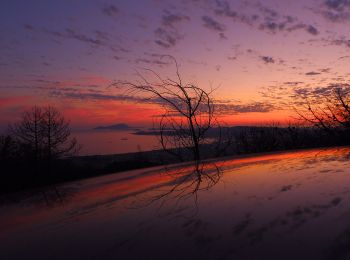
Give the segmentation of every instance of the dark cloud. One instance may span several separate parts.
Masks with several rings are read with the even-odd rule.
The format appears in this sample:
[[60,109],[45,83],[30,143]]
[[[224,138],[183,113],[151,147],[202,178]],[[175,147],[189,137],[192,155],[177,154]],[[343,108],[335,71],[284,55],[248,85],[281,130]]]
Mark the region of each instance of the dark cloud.
[[303,23],[299,23],[287,28],[286,30],[288,30],[290,32],[297,30],[304,30],[310,34],[314,36],[318,35],[319,34],[319,30],[315,27],[311,25],[308,25]]
[[162,25],[166,27],[170,27],[175,28],[176,24],[177,24],[184,21],[189,21],[190,19],[189,17],[185,15],[179,14],[170,13],[169,11],[165,11],[165,13],[162,17]]
[[265,7],[260,7],[260,11],[264,14],[263,17],[263,21],[259,24],[259,29],[268,31],[274,33],[281,31],[288,30],[295,25],[296,18],[294,18],[290,16],[280,16],[277,12],[272,10]]
[[346,36],[342,36],[336,39],[326,40],[325,41],[332,45],[342,46],[349,47],[350,47],[350,40],[345,37]]
[[260,58],[266,63],[264,64],[275,63],[275,61],[272,57],[268,56],[260,56]]
[[111,17],[114,16],[118,15],[119,11],[119,9],[114,5],[109,5],[105,7],[102,10],[102,12],[106,15]]
[[276,33],[281,31],[284,32],[291,32],[297,30],[303,30],[312,35],[318,35],[319,33],[318,29],[315,26],[307,24],[301,21],[297,18],[289,15],[283,15],[272,9],[268,8],[261,4],[258,4],[258,8],[261,12],[262,20],[259,25],[259,29],[262,30],[267,31],[271,33]]
[[288,81],[290,82],[285,82],[282,84],[290,86],[295,86],[301,84],[305,83],[304,82],[296,81]]
[[169,48],[175,46],[178,42],[179,40],[183,39],[183,35],[179,32],[178,26],[181,22],[188,21],[191,19],[187,16],[180,14],[175,14],[165,10],[161,21],[161,26],[157,28],[154,32],[156,38],[154,42],[158,45],[165,48]]
[[270,112],[276,109],[275,105],[271,103],[259,102],[251,102],[253,103],[237,104],[223,103],[219,103],[215,104],[215,110],[218,114],[225,115],[241,113],[265,113]]
[[308,32],[313,35],[318,35],[319,33],[318,29],[311,25],[310,25],[306,27],[307,32]]
[[156,38],[155,43],[162,47],[168,48],[171,47],[175,46],[178,41],[179,40],[183,38],[177,33],[179,32],[175,31],[169,31],[165,29],[160,27],[161,28],[156,29],[154,33],[155,33]]
[[306,97],[310,94],[310,90],[307,88],[297,88],[299,89],[294,89],[294,93],[292,95],[294,94],[294,96],[301,96],[305,97],[306,95]]
[[158,53],[144,52],[144,55],[150,58],[155,59],[161,59],[169,57],[169,55]]
[[291,97],[299,98],[302,99],[306,99],[310,101],[314,101],[318,102],[320,98],[328,97],[331,96],[336,89],[342,89],[343,92],[347,92],[347,94],[350,90],[350,85],[348,84],[329,84],[329,85],[321,87],[320,86],[312,88],[308,87],[304,87],[293,89],[294,95],[292,93]]
[[284,106],[284,107],[288,106],[299,107],[304,105],[308,103],[314,104],[318,104],[322,103],[324,98],[328,99],[329,97],[333,95],[335,90],[342,89],[343,93],[350,93],[350,84],[333,83],[325,86],[319,86],[313,87],[306,84],[287,85],[287,87],[279,86],[272,86],[264,90],[263,95],[266,99],[267,98],[272,101],[277,102],[277,106],[281,107]]
[[24,28],[29,31],[33,31],[34,29],[34,27],[30,24],[26,24],[25,23]]
[[105,38],[100,38],[100,34],[98,33],[97,32],[96,37],[91,37],[80,33],[71,28],[67,28],[64,33],[59,36],[64,36],[68,38],[76,39],[76,40],[84,42],[95,45],[101,45],[103,44],[103,40],[105,40]]
[[[158,98],[154,98],[140,97],[128,95],[116,95],[100,93],[87,92],[69,91],[54,90],[50,92],[50,96],[57,98],[77,99],[82,100],[97,100],[104,101],[102,100],[120,101],[136,103],[141,104],[153,104],[164,105],[164,101]],[[233,104],[229,102],[225,102],[215,101],[214,104],[216,112],[221,115],[227,115],[241,113],[250,113],[257,112],[264,113],[272,111],[276,108],[272,103],[256,102],[241,104]],[[172,101],[176,103],[176,100]]]
[[225,31],[225,26],[222,24],[213,19],[212,17],[208,16],[202,16],[202,20],[204,23],[203,22],[204,27],[208,28],[209,29],[214,31],[221,32]]
[[103,93],[103,89],[108,86],[108,80],[102,77],[97,77],[101,83],[95,84],[90,82],[95,78],[93,77],[81,77],[74,80],[72,79],[67,81],[63,80],[57,80],[52,78],[45,75],[33,74],[27,74],[24,76],[28,77],[24,84],[20,85],[0,85],[0,88],[9,89],[25,89],[30,90],[35,92],[32,93],[44,93],[46,94],[52,91],[57,91],[62,93],[69,92],[75,92],[77,93],[82,91],[85,92]]
[[343,11],[346,6],[350,4],[350,1],[346,0],[326,0],[324,4],[329,8],[335,10],[339,11]]
[[235,56],[228,56],[227,59],[231,61],[237,60],[237,57]]
[[323,73],[329,73],[331,69],[329,68],[323,68],[325,69],[321,69],[320,72]]
[[139,58],[135,60],[136,63],[140,63],[151,64],[161,66],[165,65],[169,65],[170,63],[171,62],[159,59],[149,59],[143,58]]
[[322,73],[312,71],[310,72],[305,73],[305,75],[310,76],[312,76],[321,74]]
[[261,3],[253,4],[246,4],[246,6],[252,6],[256,11],[244,11],[245,8],[240,7],[233,11],[233,9],[228,1],[222,1],[218,0],[215,7],[214,12],[217,16],[224,17],[236,22],[240,22],[266,32],[274,34],[280,32],[291,32],[297,30],[303,30],[308,33],[314,36],[319,34],[319,30],[315,26],[305,23],[301,21],[297,18],[289,15],[283,15],[279,13],[275,10],[271,8],[267,7]]
[[215,7],[214,12],[217,16],[225,17],[234,21],[240,22],[249,25],[253,25],[253,24],[257,19],[258,21],[259,16],[255,14],[245,14],[240,11],[234,11],[231,7],[230,3],[226,1],[220,1],[218,0]]
[[273,111],[275,108],[275,106],[273,104],[261,102],[254,102],[254,103],[239,105],[237,105],[233,108],[239,113],[247,113],[256,112],[265,113]]
[[225,39],[226,41],[227,37],[222,31],[221,33],[220,31],[219,36],[221,39]]
[[148,98],[143,98],[134,96],[126,95],[116,95],[101,93],[93,93],[77,91],[66,91],[59,89],[51,91],[50,91],[49,95],[53,97],[60,98],[74,99],[85,100],[94,100],[123,101],[137,103],[157,103],[157,101],[156,100],[152,100]]
[[285,31],[290,32],[298,30],[304,30],[308,33],[315,36],[319,34],[319,32],[317,28],[311,25],[309,25],[302,23],[294,23],[293,19],[289,20],[289,17],[285,17],[285,20],[281,21],[275,21],[268,19],[264,22],[260,24],[259,29],[271,32],[272,33],[276,33],[280,31]]
[[100,30],[96,30],[88,33],[88,34],[84,33],[72,28],[67,28],[63,30],[55,30],[44,28],[37,28],[31,25],[26,25],[25,28],[30,28],[29,30],[34,32],[43,33],[51,36],[53,40],[57,43],[61,43],[62,40],[75,40],[86,44],[90,46],[95,51],[98,47],[105,48],[114,53],[121,53],[119,52],[127,53],[131,51],[121,45],[121,39],[114,39],[112,40],[108,33]]
[[[81,100],[102,101],[112,101],[125,102],[127,103],[149,105],[153,104],[158,105],[164,107],[168,107],[172,108],[169,103],[160,98],[151,97],[147,96],[144,97],[132,95],[116,94],[98,93],[97,91],[96,93],[89,91],[90,92],[84,91],[64,91],[57,89],[58,90],[53,90],[49,92],[49,96],[51,97],[65,99]],[[174,104],[181,108],[184,105],[178,99],[174,98],[167,98]]]
[[330,21],[335,22],[342,22],[349,21],[350,19],[350,1],[348,0],[325,0],[322,4],[320,10],[316,10],[316,12],[322,14],[324,18],[325,18]]
[[232,10],[229,3],[226,1],[216,1],[216,3],[217,5],[215,10],[214,10],[216,14],[232,18],[236,18],[238,17],[238,13],[237,12]]
[[309,103],[316,105],[317,104],[321,104],[325,98],[327,99],[334,94],[334,90],[341,89],[343,93],[350,93],[350,84],[344,83],[334,83],[322,86],[323,85],[314,87],[313,86],[304,82],[286,82],[281,85],[278,84],[273,86],[264,87],[260,93],[267,100],[268,100],[278,108],[284,108],[293,107],[297,108],[306,104]]
[[[148,97],[147,96],[143,97],[131,95],[117,94],[109,94],[105,92],[99,91],[83,91],[74,88],[70,90],[62,89],[54,89],[48,93],[51,97],[60,98],[72,99],[87,100],[114,101],[118,101],[129,102],[139,104],[150,104],[167,105],[169,104],[160,98]],[[177,103],[177,99],[173,99],[173,103]]]

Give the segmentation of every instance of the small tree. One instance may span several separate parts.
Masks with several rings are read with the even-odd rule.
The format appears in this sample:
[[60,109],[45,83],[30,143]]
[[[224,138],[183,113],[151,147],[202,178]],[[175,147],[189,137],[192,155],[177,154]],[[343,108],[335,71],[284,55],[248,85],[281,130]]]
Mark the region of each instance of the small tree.
[[331,91],[331,92],[322,96],[318,96],[314,98],[300,97],[303,101],[302,102],[303,108],[299,109],[295,109],[300,119],[314,126],[322,129],[328,132],[332,131],[332,130],[341,128],[344,129],[350,129],[350,94],[349,90],[339,87],[335,87]]
[[[201,162],[203,151],[207,152],[213,149],[212,156],[218,156],[231,144],[232,138],[225,138],[225,131],[220,126],[216,117],[215,112],[214,98],[212,97],[213,89],[207,91],[191,83],[184,83],[180,75],[178,65],[175,59],[171,56],[167,56],[175,63],[176,75],[175,79],[165,78],[150,69],[145,69],[145,71],[150,73],[154,80],[152,80],[137,72],[140,80],[135,82],[125,81],[120,81],[111,85],[118,87],[126,88],[129,95],[140,94],[139,98],[144,98],[147,102],[159,105],[163,110],[159,120],[159,141],[163,150],[183,161],[184,157],[195,161],[193,171],[188,172],[177,171],[177,173],[173,173],[175,185],[169,191],[156,196],[155,200],[171,194],[175,194],[175,196],[180,198],[193,193],[197,199],[197,191],[210,188],[219,181],[221,174],[220,170],[213,162],[215,173],[207,170],[210,163]],[[210,130],[217,129],[216,134],[210,134]]]
[[0,135],[0,164],[5,168],[10,161],[14,160],[18,157],[19,153],[18,147],[15,141],[10,135]]
[[301,94],[298,101],[299,103],[295,110],[300,120],[305,123],[319,130],[318,138],[319,144],[328,145],[340,144],[342,145],[350,143],[350,90],[348,85],[333,85],[328,88],[328,90],[320,94],[313,90],[309,96],[305,94]]
[[43,113],[42,108],[35,106],[29,110],[25,111],[21,116],[21,121],[10,126],[10,132],[19,145],[21,145],[23,149],[27,150],[26,154],[33,156],[36,163],[41,158],[42,144],[42,127]]
[[71,134],[69,125],[69,121],[66,120],[56,108],[50,106],[44,107],[36,107],[36,106],[22,114],[20,122],[10,126],[10,132],[13,137],[20,146],[25,149],[25,153],[34,156],[35,164],[39,161],[46,161],[50,165],[52,160],[72,155],[78,151],[79,147],[75,138],[70,137]]
[[44,111],[41,123],[42,143],[43,143],[44,155],[50,160],[67,156],[74,154],[80,149],[75,138],[70,138],[71,132],[69,125],[69,121],[66,120],[56,108],[49,106],[44,108]]
[[[165,151],[177,157],[182,161],[183,154],[184,150],[188,150],[192,156],[192,160],[201,161],[201,148],[206,144],[215,144],[218,152],[226,145],[217,145],[224,143],[223,133],[215,116],[215,108],[212,95],[213,89],[207,91],[191,83],[184,83],[180,75],[178,65],[175,59],[170,56],[175,65],[176,71],[176,79],[164,78],[152,70],[146,69],[153,76],[154,81],[149,80],[143,75],[138,73],[140,80],[136,82],[122,81],[117,82],[111,85],[119,87],[122,86],[126,87],[129,94],[140,93],[147,95],[148,101],[158,104],[164,109],[159,121],[159,137],[160,144]],[[208,131],[216,126],[220,131],[217,138],[208,135]]]

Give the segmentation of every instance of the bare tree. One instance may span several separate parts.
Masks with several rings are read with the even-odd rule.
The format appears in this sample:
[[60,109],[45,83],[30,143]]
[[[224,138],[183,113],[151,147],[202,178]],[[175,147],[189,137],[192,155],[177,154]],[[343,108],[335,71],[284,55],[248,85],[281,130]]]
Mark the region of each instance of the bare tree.
[[44,107],[36,107],[36,106],[22,114],[20,122],[10,126],[10,133],[16,141],[27,149],[29,153],[33,153],[35,160],[45,160],[51,163],[51,160],[74,154],[80,149],[75,138],[71,138],[69,123],[57,109],[50,106]]
[[29,110],[24,112],[21,116],[21,121],[10,126],[10,132],[14,137],[17,142],[26,148],[34,157],[35,163],[39,160],[41,156],[42,147],[41,136],[41,126],[43,117],[43,113],[42,108],[35,106]]
[[[172,60],[175,66],[176,79],[165,78],[154,71],[150,69],[145,69],[145,74],[148,73],[152,76],[147,77],[143,74],[136,72],[139,78],[136,82],[124,81],[118,81],[111,85],[120,88],[126,88],[127,95],[133,95],[137,94],[151,103],[155,103],[161,106],[163,110],[158,122],[159,136],[159,142],[163,150],[176,157],[181,161],[192,159],[195,163],[187,173],[171,173],[175,184],[171,189],[156,196],[155,200],[159,199],[172,194],[179,198],[185,197],[189,194],[194,194],[197,199],[197,192],[204,189],[208,189],[217,183],[221,175],[221,171],[214,163],[201,161],[205,150],[208,158],[208,150],[216,149],[210,157],[219,156],[231,144],[232,138],[226,138],[227,129],[223,130],[220,125],[216,115],[213,95],[214,89],[205,90],[192,83],[185,83],[180,75],[177,61],[172,56],[166,56]],[[216,170],[215,174],[206,172],[210,163]],[[215,128],[216,134],[209,133]]]
[[[18,187],[27,187],[28,185],[37,186],[52,184],[55,180],[55,172],[51,171],[53,163],[58,163],[55,165],[60,166],[60,164],[55,160],[75,154],[80,148],[75,138],[72,138],[69,123],[59,111],[55,108],[50,106],[42,107],[36,106],[22,113],[20,121],[10,126],[9,129],[10,134],[0,138],[0,161],[5,165],[6,169],[5,177],[7,181],[20,183]],[[58,199],[62,202],[62,196],[54,185],[52,187]],[[44,188],[42,193],[47,203],[49,198]],[[21,180],[15,180],[20,176]],[[13,172],[14,169],[20,172]],[[24,171],[25,174],[20,173]]]
[[[219,151],[223,149],[224,143],[223,133],[215,114],[214,100],[212,96],[214,89],[207,91],[191,83],[184,83],[180,75],[178,64],[174,58],[170,56],[175,65],[176,75],[176,79],[164,78],[154,71],[149,69],[144,69],[154,77],[152,81],[137,71],[139,79],[137,82],[119,81],[111,85],[119,87],[122,86],[127,88],[128,94],[137,94],[146,95],[150,102],[156,103],[163,108],[163,112],[158,123],[159,135],[159,139],[162,149],[183,161],[184,150],[189,151],[193,160],[197,162],[201,160],[201,149],[203,145],[216,144]],[[216,126],[219,130],[218,137],[208,136],[208,131]]]
[[18,157],[19,151],[18,152],[18,147],[14,139],[9,135],[0,135],[0,162],[3,167],[7,162],[9,160]]
[[331,92],[327,95],[315,98],[309,98],[301,97],[305,100],[302,103],[302,108],[294,108],[299,117],[299,119],[321,129],[325,130],[327,132],[334,132],[334,130],[346,130],[350,129],[350,91],[341,87],[334,87]]
[[49,160],[75,154],[80,148],[78,144],[76,139],[70,137],[71,131],[69,126],[69,122],[63,116],[56,108],[49,106],[44,108],[43,119],[42,117],[41,125],[42,141],[45,154]]

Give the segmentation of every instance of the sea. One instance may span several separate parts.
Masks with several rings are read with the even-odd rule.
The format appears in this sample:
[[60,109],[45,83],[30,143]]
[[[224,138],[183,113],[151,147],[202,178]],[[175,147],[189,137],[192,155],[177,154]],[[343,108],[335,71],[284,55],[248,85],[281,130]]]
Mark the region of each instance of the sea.
[[84,131],[78,131],[72,132],[72,136],[76,137],[77,141],[82,147],[78,155],[95,155],[118,154],[145,151],[155,150],[160,148],[158,140],[155,135],[136,135],[134,131],[127,130],[123,131],[101,130],[88,130]]

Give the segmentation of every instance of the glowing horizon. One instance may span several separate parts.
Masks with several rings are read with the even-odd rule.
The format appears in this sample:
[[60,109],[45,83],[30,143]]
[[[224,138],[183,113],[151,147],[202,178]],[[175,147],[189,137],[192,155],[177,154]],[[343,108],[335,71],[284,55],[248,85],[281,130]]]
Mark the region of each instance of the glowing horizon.
[[295,88],[307,90],[314,88],[325,88],[331,84],[345,84],[350,76],[346,69],[350,62],[347,52],[350,45],[346,36],[350,19],[350,4],[346,1],[268,1],[182,1],[178,2],[153,0],[120,2],[112,1],[92,1],[71,1],[25,3],[18,1],[7,2],[1,10],[2,21],[0,28],[3,36],[0,42],[0,76],[0,128],[6,128],[7,124],[18,119],[20,112],[34,105],[55,105],[69,118],[74,129],[88,129],[100,125],[123,123],[135,126],[151,127],[154,116],[162,112],[154,105],[120,98],[121,92],[108,86],[115,80],[136,81],[135,69],[150,68],[162,75],[174,76],[174,66],[161,55],[172,55],[178,61],[181,74],[185,82],[192,82],[205,89],[219,86],[215,93],[215,97],[229,102],[231,110],[222,118],[228,125],[250,125],[292,121],[293,111],[287,106]]

